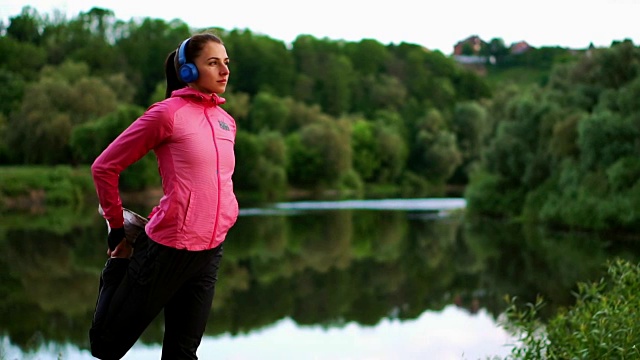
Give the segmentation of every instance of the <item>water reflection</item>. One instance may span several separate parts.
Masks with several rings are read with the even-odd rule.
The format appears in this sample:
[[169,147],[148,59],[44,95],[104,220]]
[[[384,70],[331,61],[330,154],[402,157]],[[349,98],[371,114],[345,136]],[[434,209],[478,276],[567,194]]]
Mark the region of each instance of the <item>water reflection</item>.
[[[510,338],[508,334],[496,326],[491,316],[482,309],[475,316],[451,305],[440,312],[425,311],[418,319],[405,321],[384,319],[374,327],[363,327],[355,323],[346,324],[340,327],[324,328],[320,326],[300,326],[287,317],[268,327],[245,334],[235,336],[227,334],[205,337],[198,352],[201,359],[230,359],[239,360],[270,359],[306,359],[325,360],[358,359],[436,359],[441,360],[486,359],[487,354],[505,356],[509,353]],[[56,360],[61,352],[66,360],[93,360],[88,351],[59,346],[55,347],[49,346],[37,350],[37,360]],[[161,351],[160,345],[137,344],[122,360],[157,360]],[[19,358],[20,351],[14,347],[7,346],[7,359]]]
[[[371,201],[362,206],[336,206],[288,203],[245,211],[229,234],[218,287],[201,354],[206,359],[206,352],[219,348],[243,348],[242,352],[227,358],[254,358],[263,354],[266,339],[283,334],[277,342],[286,347],[298,343],[308,343],[307,351],[343,352],[343,358],[358,358],[358,351],[366,358],[363,347],[346,346],[341,340],[350,339],[349,344],[382,343],[400,333],[406,338],[415,337],[420,345],[436,344],[443,353],[450,352],[460,359],[472,359],[488,342],[483,342],[476,348],[465,347],[456,336],[436,337],[432,331],[448,329],[459,320],[461,324],[454,333],[465,334],[479,320],[484,328],[470,337],[500,331],[494,323],[505,306],[503,296],[507,294],[531,300],[540,293],[551,302],[545,309],[550,314],[573,301],[571,293],[576,282],[599,278],[607,258],[618,257],[636,259],[640,251],[632,244],[594,236],[548,233],[539,229],[486,221],[478,222],[443,216],[439,209],[420,207],[412,199],[399,210],[390,210],[387,202]],[[93,209],[59,209],[52,213],[38,216],[7,214],[0,219],[0,335],[4,336],[0,356],[16,351],[43,360],[50,351],[89,359],[87,333],[95,299],[98,274],[104,262],[104,222]],[[138,359],[149,351],[154,359],[159,356],[158,344],[162,342],[162,323],[158,319],[149,328],[127,358]],[[502,344],[495,344],[487,355],[505,353]]]

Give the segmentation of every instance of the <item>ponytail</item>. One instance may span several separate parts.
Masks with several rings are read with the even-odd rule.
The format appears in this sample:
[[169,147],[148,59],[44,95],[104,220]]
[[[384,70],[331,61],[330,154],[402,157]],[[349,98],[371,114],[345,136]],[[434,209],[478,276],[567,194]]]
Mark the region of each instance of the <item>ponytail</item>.
[[168,55],[165,61],[165,67],[166,85],[165,98],[171,97],[172,92],[179,89],[183,88],[187,86],[184,82],[179,79],[177,73],[176,69],[175,64],[176,51],[174,50]]

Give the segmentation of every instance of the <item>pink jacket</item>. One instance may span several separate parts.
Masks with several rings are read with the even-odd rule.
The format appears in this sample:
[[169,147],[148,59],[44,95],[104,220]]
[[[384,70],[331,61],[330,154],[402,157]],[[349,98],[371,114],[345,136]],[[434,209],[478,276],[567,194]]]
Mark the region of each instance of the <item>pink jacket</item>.
[[104,211],[104,217],[111,227],[123,227],[122,204],[118,188],[119,173],[153,149],[157,158],[164,195],[152,211],[145,229],[150,238],[159,243],[170,247],[195,251],[213,248],[223,242],[229,229],[234,225],[238,215],[238,205],[233,189],[232,176],[235,164],[234,147],[236,128],[235,120],[219,106],[226,100],[216,95],[207,95],[187,87],[173,92],[171,97],[153,105],[112,142],[94,162],[91,169],[99,201]]

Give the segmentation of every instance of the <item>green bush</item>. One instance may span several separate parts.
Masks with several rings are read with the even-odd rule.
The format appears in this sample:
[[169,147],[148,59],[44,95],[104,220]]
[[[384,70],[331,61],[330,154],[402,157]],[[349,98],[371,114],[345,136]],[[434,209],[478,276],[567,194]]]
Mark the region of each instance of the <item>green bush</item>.
[[640,264],[631,264],[628,260],[616,259],[608,262],[606,276],[594,283],[578,283],[575,305],[560,311],[546,322],[539,318],[540,310],[544,305],[544,300],[539,297],[534,304],[518,305],[515,299],[509,299],[509,306],[506,312],[506,319],[502,325],[519,339],[508,359],[640,359],[640,323],[638,319],[640,312]]

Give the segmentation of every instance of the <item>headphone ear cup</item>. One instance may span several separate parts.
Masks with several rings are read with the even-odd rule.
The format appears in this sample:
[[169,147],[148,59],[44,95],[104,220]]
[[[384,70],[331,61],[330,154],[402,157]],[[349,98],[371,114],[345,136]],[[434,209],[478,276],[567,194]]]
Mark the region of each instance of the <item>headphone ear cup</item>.
[[186,83],[194,82],[194,81],[198,79],[199,74],[197,68],[194,64],[190,63],[186,63],[181,66],[179,70],[179,74],[181,79]]

